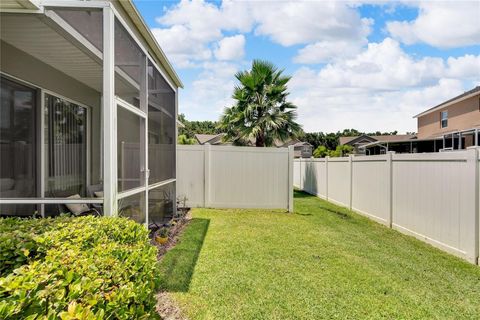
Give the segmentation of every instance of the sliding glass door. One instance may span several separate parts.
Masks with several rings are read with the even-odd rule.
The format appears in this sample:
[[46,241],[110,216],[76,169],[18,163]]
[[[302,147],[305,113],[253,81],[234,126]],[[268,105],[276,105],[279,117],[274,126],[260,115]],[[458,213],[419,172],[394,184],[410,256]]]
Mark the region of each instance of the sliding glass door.
[[83,197],[86,197],[87,179],[87,110],[86,108],[70,102],[66,100],[49,94],[45,94],[45,166],[45,197],[67,197],[78,194]]
[[[36,140],[36,90],[9,80],[0,76],[1,89],[0,118],[0,198],[32,198],[37,196],[37,190],[36,149],[37,145]],[[30,215],[36,210],[35,205],[29,204],[2,204],[0,207],[0,215]]]

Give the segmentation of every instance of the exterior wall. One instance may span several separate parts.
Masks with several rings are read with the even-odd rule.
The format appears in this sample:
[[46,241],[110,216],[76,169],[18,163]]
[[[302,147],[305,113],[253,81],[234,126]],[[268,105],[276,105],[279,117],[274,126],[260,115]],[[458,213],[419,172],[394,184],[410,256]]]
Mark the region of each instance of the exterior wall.
[[[417,121],[418,125],[418,138],[421,139],[433,136],[438,136],[448,132],[473,128],[480,126],[480,94],[455,104],[446,107],[425,115],[418,117]],[[441,123],[440,119],[442,111],[448,111],[448,126],[445,128],[441,128]]]
[[180,199],[186,196],[188,205],[198,207],[233,208],[254,208],[291,209],[291,203],[293,196],[293,177],[289,176],[293,169],[293,152],[286,148],[265,148],[203,145],[204,146],[193,145],[195,146],[177,146],[177,194]]
[[22,51],[0,40],[0,70],[1,72],[57,94],[90,107],[91,117],[91,167],[91,184],[97,184],[100,178],[100,125],[101,113],[100,108],[101,94],[89,87],[68,76],[56,69],[44,63]]
[[295,186],[307,192],[352,209],[359,213],[396,230],[415,237],[430,244],[477,265],[479,254],[479,209],[480,205],[479,182],[479,149],[473,149],[441,153],[415,154],[392,154],[331,159],[294,159],[294,178]]

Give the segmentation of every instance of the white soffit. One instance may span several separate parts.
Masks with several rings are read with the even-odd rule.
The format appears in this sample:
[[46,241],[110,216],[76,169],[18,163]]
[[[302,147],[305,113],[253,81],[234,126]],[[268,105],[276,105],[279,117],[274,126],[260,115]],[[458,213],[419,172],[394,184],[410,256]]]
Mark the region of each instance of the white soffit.
[[23,0],[1,0],[0,3],[0,10],[5,9],[11,10],[26,9],[36,9],[40,8],[35,4],[35,1]]
[[1,39],[6,42],[75,79],[96,90],[101,92],[102,84],[102,67],[95,61],[41,20],[38,15],[8,14],[3,14],[0,20]]

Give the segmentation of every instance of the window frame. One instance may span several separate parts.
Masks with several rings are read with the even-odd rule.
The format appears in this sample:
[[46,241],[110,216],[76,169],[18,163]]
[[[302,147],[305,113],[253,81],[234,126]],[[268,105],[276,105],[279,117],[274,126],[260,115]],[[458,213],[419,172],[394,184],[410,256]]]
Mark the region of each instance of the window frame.
[[71,199],[45,197],[45,184],[46,174],[45,167],[46,163],[45,152],[45,119],[44,115],[45,107],[45,93],[85,108],[86,112],[86,180],[88,186],[91,181],[91,162],[92,116],[92,107],[84,104],[73,99],[64,96],[53,91],[12,75],[4,71],[0,71],[0,76],[9,80],[36,90],[36,104],[37,110],[35,110],[37,143],[36,152],[36,159],[40,158],[40,161],[36,164],[37,170],[36,176],[37,182],[37,197],[23,198],[0,198],[0,204],[35,204],[39,205],[39,212],[44,218],[44,204],[89,203],[87,204],[103,204],[103,197],[93,198],[81,198],[77,200]]
[[[448,127],[448,110],[444,110],[440,112],[440,127],[443,129]],[[445,118],[444,116],[445,114]]]

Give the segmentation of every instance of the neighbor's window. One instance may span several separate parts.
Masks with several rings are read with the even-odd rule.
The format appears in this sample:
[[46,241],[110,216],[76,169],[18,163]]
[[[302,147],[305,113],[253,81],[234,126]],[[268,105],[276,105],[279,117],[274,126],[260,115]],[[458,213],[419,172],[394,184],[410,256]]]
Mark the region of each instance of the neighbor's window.
[[441,114],[441,128],[446,128],[448,125],[448,111],[442,111]]

